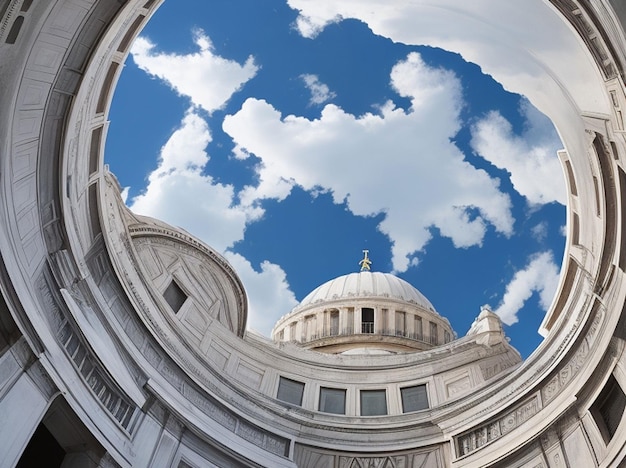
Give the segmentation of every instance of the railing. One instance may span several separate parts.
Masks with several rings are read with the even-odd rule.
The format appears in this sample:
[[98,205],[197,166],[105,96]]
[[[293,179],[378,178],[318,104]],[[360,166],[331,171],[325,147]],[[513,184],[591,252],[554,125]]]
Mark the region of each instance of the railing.
[[[380,330],[375,333],[374,328],[374,323],[370,322],[361,323],[361,334],[377,334],[385,336],[406,338],[407,339],[433,345],[439,345],[439,338],[437,337],[424,336],[423,333],[407,332],[405,330],[387,329]],[[304,339],[302,343],[307,343],[326,338],[336,336],[348,336],[357,334],[353,328],[348,327],[340,330],[323,330],[318,333],[310,335],[310,337]]]

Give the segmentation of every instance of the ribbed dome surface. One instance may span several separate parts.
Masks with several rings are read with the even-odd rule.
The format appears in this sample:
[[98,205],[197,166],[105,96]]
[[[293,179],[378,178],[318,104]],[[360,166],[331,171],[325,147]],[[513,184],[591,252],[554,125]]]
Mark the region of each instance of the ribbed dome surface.
[[315,289],[302,300],[295,310],[323,302],[339,300],[346,298],[380,297],[396,299],[416,304],[426,309],[435,310],[428,299],[419,291],[407,282],[389,273],[363,271],[341,276],[327,282]]

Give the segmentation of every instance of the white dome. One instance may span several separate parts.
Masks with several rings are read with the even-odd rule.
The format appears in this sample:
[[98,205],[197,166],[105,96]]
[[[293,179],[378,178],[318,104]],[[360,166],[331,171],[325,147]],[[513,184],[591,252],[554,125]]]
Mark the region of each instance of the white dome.
[[338,277],[323,284],[306,296],[293,311],[324,302],[334,301],[349,298],[379,297],[399,300],[418,305],[428,310],[436,311],[429,300],[419,291],[409,283],[389,273],[363,271]]

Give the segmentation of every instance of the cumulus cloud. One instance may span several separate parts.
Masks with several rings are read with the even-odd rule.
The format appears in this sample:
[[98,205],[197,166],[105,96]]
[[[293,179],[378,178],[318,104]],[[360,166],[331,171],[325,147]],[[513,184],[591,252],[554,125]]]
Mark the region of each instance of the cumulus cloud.
[[[161,150],[158,166],[148,177],[148,184],[144,192],[131,200],[130,208],[137,213],[161,219],[170,224],[181,227],[199,237],[218,251],[222,251],[243,237],[246,222],[262,215],[262,210],[258,208],[244,207],[233,204],[235,192],[231,185],[217,183],[209,176],[203,174],[203,170],[209,159],[205,149],[211,138],[207,123],[195,113],[189,112],[182,121],[180,126],[171,136]],[[194,207],[194,209],[181,209],[181,207]]]
[[164,53],[156,51],[156,47],[148,38],[140,37],[135,40],[131,49],[132,58],[139,68],[151,75],[167,82],[178,94],[189,97],[194,105],[201,107],[210,113],[223,107],[234,93],[238,90],[257,73],[258,69],[253,57],[249,57],[243,65],[216,55],[209,37],[199,30],[195,34],[195,44],[200,48],[198,52],[188,54]]
[[528,264],[525,269],[516,272],[511,282],[507,286],[500,306],[494,311],[506,325],[511,325],[518,322],[518,313],[522,308],[527,300],[535,293],[539,294],[539,299],[540,305],[545,311],[549,307],[558,285],[559,275],[559,268],[555,263],[551,252],[542,252],[531,257]]
[[534,238],[538,241],[541,242],[545,240],[547,236],[548,232],[548,223],[544,221],[539,223],[531,228],[531,233],[533,237]]
[[289,288],[285,273],[280,266],[267,261],[261,263],[259,272],[254,269],[248,260],[238,254],[228,251],[224,255],[236,271],[245,286],[249,305],[249,314],[248,327],[269,337],[277,318],[289,312],[298,304],[294,294]]
[[526,119],[526,127],[521,135],[515,135],[509,122],[496,111],[492,111],[482,120],[473,126],[471,146],[478,154],[499,168],[506,169],[510,174],[511,181],[516,191],[525,197],[532,206],[551,202],[566,203],[566,192],[562,169],[556,153],[562,145],[549,120],[526,101],[522,106],[521,113]]
[[462,103],[460,82],[452,72],[428,67],[417,53],[411,53],[407,59],[396,64],[391,73],[391,83],[398,93],[411,99],[412,105],[408,113],[389,102],[383,105],[378,114],[351,115],[332,103],[324,106],[320,118],[314,120],[292,115],[284,117],[266,101],[249,98],[237,113],[225,118],[222,128],[235,140],[238,158],[252,153],[263,161],[258,167],[259,185],[247,187],[240,195],[242,203],[251,206],[266,198],[284,199],[296,183],[306,190],[322,188],[331,192],[336,203],[346,201],[354,215],[366,216],[383,212],[387,215],[379,227],[393,242],[393,266],[396,271],[404,271],[414,259],[410,258],[413,253],[422,249],[431,237],[430,228],[435,227],[458,247],[480,245],[489,225],[508,237],[512,232],[511,204],[507,195],[499,191],[499,182],[465,161],[463,155],[450,140],[460,129],[459,113]]
[[[295,296],[289,288],[285,273],[279,266],[266,261],[260,265],[261,271],[257,272],[245,258],[226,249],[242,238],[247,223],[260,217],[263,213],[262,209],[234,204],[234,190],[232,186],[217,183],[209,176],[203,174],[203,170],[209,159],[205,149],[211,138],[207,123],[195,113],[189,112],[161,150],[158,167],[149,175],[147,188],[142,194],[132,199],[130,207],[136,213],[153,217],[187,230],[224,255],[234,267],[242,281],[249,299],[249,326],[269,336],[275,317],[288,313],[296,304]],[[181,207],[193,207],[193,209],[181,209]]]
[[428,45],[460,53],[466,61],[479,64],[484,73],[491,75],[508,90],[527,96],[532,103],[554,121],[564,141],[568,141],[569,154],[586,151],[583,123],[580,118],[580,112],[611,113],[607,94],[602,92],[603,79],[584,47],[555,10],[541,0],[512,1],[480,0],[461,2],[457,0],[416,0],[408,2],[391,2],[387,0],[288,0],[289,6],[299,12],[295,25],[303,37],[315,37],[326,25],[348,18],[364,21],[374,33],[405,44]]
[[310,103],[312,105],[318,105],[323,104],[337,96],[335,93],[331,91],[327,85],[319,81],[319,78],[315,75],[309,74],[305,74],[300,76],[311,94]]

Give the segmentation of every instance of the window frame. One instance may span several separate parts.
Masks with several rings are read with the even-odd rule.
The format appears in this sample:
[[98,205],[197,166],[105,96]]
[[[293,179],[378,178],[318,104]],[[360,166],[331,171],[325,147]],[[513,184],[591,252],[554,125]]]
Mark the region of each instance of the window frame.
[[[328,387],[320,386],[319,390],[318,405],[318,411],[329,414],[344,415],[346,414],[346,408],[347,392],[345,388]],[[326,392],[329,395],[335,394],[336,395],[342,394],[343,398],[343,412],[330,411],[326,409],[326,404],[323,410],[322,406],[323,396]]]
[[[276,399],[280,401],[285,403],[290,404],[297,406],[302,407],[303,398],[306,385],[305,382],[303,382],[280,375],[279,377],[278,386],[276,393]],[[284,389],[291,385],[293,389],[297,386],[300,390],[299,398],[299,402],[291,401],[289,399],[281,398],[281,388]],[[284,386],[282,385],[284,382]]]
[[[190,296],[182,287],[176,279],[173,276],[168,285],[163,292],[162,295],[165,301],[173,312],[177,315],[183,307],[187,300]],[[182,301],[178,300],[184,296],[184,299]]]
[[[402,412],[403,414],[407,413],[411,413],[425,410],[430,408],[430,402],[428,389],[428,385],[425,383],[418,383],[401,387],[400,388],[400,400]],[[424,393],[426,405],[425,407],[414,409],[407,409],[405,394],[405,391],[408,391],[412,389],[417,389],[420,388],[424,388]]]
[[[389,407],[387,399],[387,390],[383,388],[384,389],[359,389],[359,398],[360,414],[362,417],[389,416]],[[384,404],[384,413],[378,413],[373,411],[373,407],[368,407],[367,413],[364,412],[364,408],[368,406],[364,404],[364,395],[376,396],[380,396],[382,393],[382,401]]]

